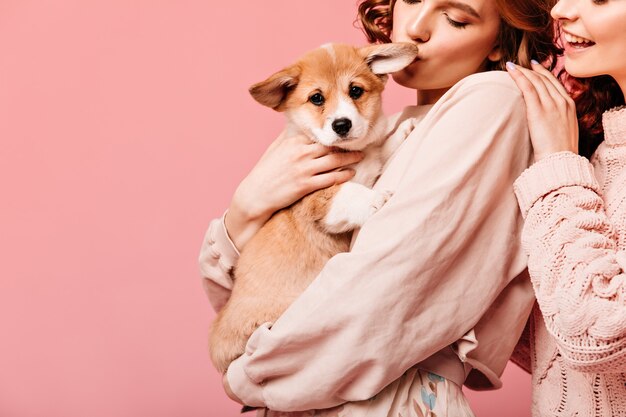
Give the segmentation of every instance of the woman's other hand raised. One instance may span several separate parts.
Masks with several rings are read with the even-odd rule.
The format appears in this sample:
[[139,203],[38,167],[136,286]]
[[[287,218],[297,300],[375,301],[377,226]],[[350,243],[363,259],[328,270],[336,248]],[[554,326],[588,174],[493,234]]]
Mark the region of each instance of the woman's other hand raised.
[[525,100],[530,134],[534,152],[535,162],[551,154],[564,151],[578,152],[578,125],[575,104],[564,87],[554,75],[540,64],[533,60],[532,70],[507,62],[507,70],[521,91]]
[[226,228],[235,246],[241,250],[249,240],[275,212],[290,205],[311,192],[350,180],[355,174],[353,169],[344,167],[360,161],[363,157],[362,152],[335,152],[331,149],[318,143],[313,143],[305,136],[288,136],[283,132],[269,147],[252,170],[240,184],[235,192],[225,219]]

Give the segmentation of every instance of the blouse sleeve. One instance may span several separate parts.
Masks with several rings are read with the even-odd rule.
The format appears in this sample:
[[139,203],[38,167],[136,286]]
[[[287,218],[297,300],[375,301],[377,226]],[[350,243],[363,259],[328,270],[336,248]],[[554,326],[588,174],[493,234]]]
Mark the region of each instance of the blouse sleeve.
[[234,244],[228,235],[224,222],[225,214],[222,217],[212,220],[206,233],[203,241],[199,257],[199,265],[204,289],[214,310],[217,312],[225,305],[230,296],[233,284],[232,275],[233,266],[235,265],[239,257],[239,253]]
[[387,185],[386,175],[396,176],[393,196],[361,229],[350,252],[338,254],[329,261],[315,280],[276,322],[263,324],[250,337],[244,354],[231,363],[226,375],[232,390],[247,405],[268,407],[274,410],[291,411],[326,408],[346,402],[368,399],[416,364],[459,339],[474,326],[511,278],[505,270],[514,262],[519,216],[512,183],[528,164],[530,150],[523,102],[514,84],[499,78],[495,81],[465,85],[435,105],[398,152],[377,183],[377,188]]
[[530,320],[528,320],[524,329],[518,341],[510,358],[510,361],[514,363],[529,374],[532,373],[531,360],[530,345],[531,343]]
[[615,230],[607,216],[592,166],[587,159],[569,152],[562,152],[550,156],[534,164],[516,182],[516,193],[526,220],[522,235],[524,248],[529,255],[529,270],[537,298],[547,329],[557,343],[563,359],[569,366],[580,371],[610,373],[626,373],[626,269],[626,252],[618,250]]

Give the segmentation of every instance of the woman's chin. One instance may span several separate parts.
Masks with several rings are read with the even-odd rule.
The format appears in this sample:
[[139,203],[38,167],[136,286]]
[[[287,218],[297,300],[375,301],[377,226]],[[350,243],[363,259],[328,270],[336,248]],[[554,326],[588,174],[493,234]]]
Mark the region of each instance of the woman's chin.
[[405,69],[400,71],[391,74],[392,79],[398,84],[404,87],[411,88],[417,88],[413,85],[419,82],[415,74],[410,73]]
[[454,83],[447,80],[438,80],[428,77],[408,76],[405,74],[393,73],[392,77],[395,82],[401,86],[419,91],[439,90],[451,87]]
[[604,75],[594,70],[585,65],[581,65],[580,63],[574,62],[566,57],[564,61],[564,68],[567,73],[572,76],[578,78],[589,78],[597,76]]

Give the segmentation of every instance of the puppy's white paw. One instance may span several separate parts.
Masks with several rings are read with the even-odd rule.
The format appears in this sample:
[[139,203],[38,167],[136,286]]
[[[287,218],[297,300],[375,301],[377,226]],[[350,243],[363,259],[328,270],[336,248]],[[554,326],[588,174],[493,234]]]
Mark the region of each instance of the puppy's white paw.
[[371,190],[375,192],[374,198],[373,198],[372,202],[373,212],[369,215],[371,215],[378,211],[391,197],[393,193],[391,191],[385,190],[381,191]]
[[360,184],[349,182],[344,184],[334,197],[329,211],[324,219],[324,223],[328,231],[332,233],[340,233],[352,230],[363,225],[368,218],[375,213],[385,204],[392,194],[390,191],[382,191],[370,189]]

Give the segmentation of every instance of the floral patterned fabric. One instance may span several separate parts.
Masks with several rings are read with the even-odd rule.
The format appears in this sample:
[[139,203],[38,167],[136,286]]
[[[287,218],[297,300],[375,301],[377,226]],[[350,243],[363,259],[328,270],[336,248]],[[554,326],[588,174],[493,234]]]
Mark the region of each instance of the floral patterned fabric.
[[282,412],[265,409],[257,411],[257,417],[475,417],[460,387],[454,383],[438,375],[420,369],[410,368],[402,377],[395,381],[378,394],[369,400],[347,403],[333,408],[322,410],[313,410],[302,412]]

